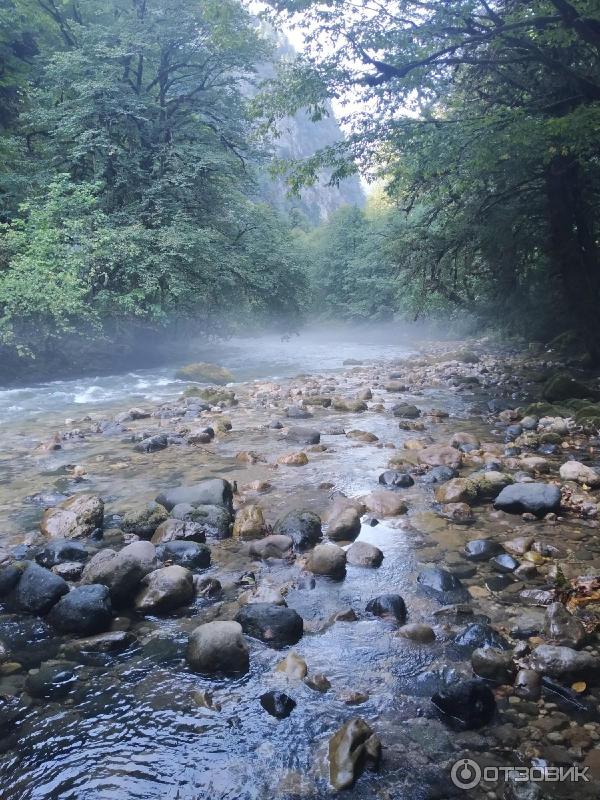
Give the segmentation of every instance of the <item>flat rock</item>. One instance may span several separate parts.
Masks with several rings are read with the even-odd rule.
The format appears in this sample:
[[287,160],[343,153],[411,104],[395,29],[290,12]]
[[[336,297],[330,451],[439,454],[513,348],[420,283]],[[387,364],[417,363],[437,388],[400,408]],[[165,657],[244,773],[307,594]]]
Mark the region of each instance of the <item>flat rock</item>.
[[540,518],[551,512],[558,512],[560,508],[561,495],[559,487],[551,484],[530,482],[530,483],[513,484],[504,488],[495,500],[494,507],[499,510],[515,514],[530,513]]

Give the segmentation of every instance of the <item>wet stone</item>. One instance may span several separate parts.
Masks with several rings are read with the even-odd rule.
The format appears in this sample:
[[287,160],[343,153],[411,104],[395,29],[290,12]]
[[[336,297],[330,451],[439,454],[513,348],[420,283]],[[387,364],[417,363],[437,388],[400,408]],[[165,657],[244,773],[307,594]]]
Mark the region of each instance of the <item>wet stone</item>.
[[279,648],[297,643],[303,636],[303,618],[293,610],[284,606],[268,603],[254,603],[243,607],[237,614],[236,619],[241,625],[245,634],[262,641],[272,647]]
[[504,548],[495,541],[488,539],[478,539],[470,541],[466,544],[464,554],[467,559],[477,562],[487,561],[493,557],[502,553]]
[[283,719],[288,717],[292,712],[296,706],[296,701],[284,693],[277,691],[269,691],[260,696],[260,701],[261,705],[266,712],[278,719]]
[[478,623],[474,623],[469,625],[460,633],[455,637],[454,641],[457,646],[466,650],[472,650],[480,648],[490,647],[505,651],[509,650],[510,646],[506,639],[489,625]]
[[468,592],[462,584],[459,578],[446,570],[438,568],[430,567],[421,571],[417,577],[417,581],[421,589],[426,593],[436,598],[441,604],[446,605],[454,603],[459,603],[467,601],[470,597]]
[[64,634],[75,634],[81,636],[86,636],[106,631],[112,620],[112,607],[109,594],[109,590],[105,585],[91,584],[73,589],[54,605],[48,617],[49,622],[60,632]]
[[407,613],[405,602],[401,596],[397,594],[384,594],[370,600],[367,604],[365,610],[375,616],[384,618],[393,619],[398,622],[404,623]]
[[476,729],[488,724],[492,721],[496,711],[496,702],[492,691],[486,686],[476,681],[464,681],[440,691],[431,698],[433,705],[443,721],[454,730],[461,730]]
[[55,700],[66,697],[74,687],[77,681],[75,663],[64,661],[48,661],[43,663],[36,669],[29,672],[25,682],[25,690],[31,697]]
[[322,529],[320,516],[308,510],[295,510],[289,512],[284,516],[277,520],[273,529],[274,533],[290,537],[296,550],[303,551],[315,546],[322,538]]
[[410,474],[394,470],[388,470],[379,475],[379,480],[378,478],[379,483],[390,488],[407,488],[414,485],[414,480]]

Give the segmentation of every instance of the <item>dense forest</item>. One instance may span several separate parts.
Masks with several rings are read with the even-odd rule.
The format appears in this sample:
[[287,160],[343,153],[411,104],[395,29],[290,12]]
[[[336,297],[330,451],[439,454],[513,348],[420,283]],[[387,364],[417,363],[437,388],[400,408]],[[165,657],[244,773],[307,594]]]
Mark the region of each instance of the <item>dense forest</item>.
[[[277,0],[252,6],[229,0],[0,0],[0,348],[8,364],[50,359],[68,342],[118,341],[125,331],[174,328],[226,333],[232,327],[277,321],[291,329],[310,314],[355,320],[438,315],[502,325],[533,340],[573,330],[593,357],[600,356],[600,265],[598,256],[600,172],[600,11],[597,0],[408,2]],[[374,186],[365,209],[353,204],[334,210],[327,220],[281,200],[282,175],[292,196],[327,182],[333,187],[359,173]],[[305,120],[297,132],[330,116],[332,99],[343,110],[345,138],[328,139],[313,155],[287,146],[273,152],[290,119]],[[276,58],[276,29],[302,31],[303,51]]]

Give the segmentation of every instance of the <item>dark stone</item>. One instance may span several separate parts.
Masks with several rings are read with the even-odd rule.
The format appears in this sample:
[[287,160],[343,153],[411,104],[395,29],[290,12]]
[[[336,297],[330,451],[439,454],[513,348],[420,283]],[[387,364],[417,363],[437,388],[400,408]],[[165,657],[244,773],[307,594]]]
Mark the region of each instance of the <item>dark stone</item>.
[[415,405],[402,402],[403,403],[395,404],[391,409],[393,416],[406,419],[415,419],[421,416],[421,412]]
[[71,561],[84,562],[88,559],[89,553],[87,548],[79,542],[74,540],[65,540],[58,539],[48,542],[42,550],[35,555],[35,559],[38,564],[43,567],[50,568],[58,564]]
[[307,419],[313,416],[310,412],[303,408],[298,406],[290,406],[286,408],[286,416],[291,419]]
[[470,600],[470,596],[468,592],[461,582],[459,578],[446,570],[438,568],[430,567],[421,571],[417,577],[417,581],[421,589],[427,594],[434,597],[440,602],[445,605],[464,602]]
[[293,541],[295,549],[302,551],[312,548],[322,540],[322,531],[321,520],[319,516],[312,512],[307,510],[294,510],[289,512],[284,516],[277,520],[273,529],[274,534],[289,536]]
[[492,558],[489,564],[499,571],[508,573],[513,571],[519,567],[519,562],[507,553],[502,553]]
[[282,422],[278,420],[274,420],[269,423],[267,427],[271,429],[275,429],[276,430],[281,429],[284,427]]
[[229,482],[220,478],[204,478],[196,484],[191,486],[183,486],[168,490],[155,498],[156,502],[163,506],[170,512],[177,504],[186,503],[193,507],[204,506],[221,506],[233,514],[233,488]]
[[89,584],[74,589],[62,598],[52,609],[48,617],[49,622],[60,632],[64,634],[70,633],[80,636],[88,636],[106,631],[110,626],[112,619],[112,609],[108,587],[98,584]]
[[168,438],[166,434],[159,434],[145,438],[134,447],[137,452],[148,453],[157,452],[164,449],[168,446]]
[[467,730],[479,728],[491,722],[496,710],[496,703],[493,693],[489,687],[477,681],[465,681],[444,689],[431,698],[432,703],[443,721],[454,730]]
[[387,470],[380,475],[378,480],[380,484],[393,488],[407,488],[413,485],[414,481],[411,475],[407,473],[403,473],[395,470]]
[[270,691],[263,694],[260,698],[261,705],[270,715],[279,719],[283,719],[289,716],[296,706],[296,702],[284,693],[276,691]]
[[272,647],[278,648],[297,643],[303,635],[303,618],[295,611],[287,607],[268,603],[253,603],[245,606],[238,612],[236,619],[242,626],[243,632],[252,637],[260,640]]
[[458,472],[454,468],[447,466],[437,466],[429,470],[423,477],[423,482],[429,484],[443,483],[458,476]]
[[407,614],[406,606],[402,597],[397,594],[383,594],[369,601],[366,606],[367,612],[379,617],[392,617],[402,624],[405,622]]
[[58,643],[54,637],[54,631],[45,621],[33,616],[12,614],[8,615],[0,615],[0,639],[8,652],[10,660],[20,663],[26,668],[36,666],[44,659],[54,655],[58,647]]
[[174,540],[158,547],[157,548],[157,556],[164,562],[169,561],[175,564],[189,569],[202,568],[206,568],[210,566],[211,558],[211,553],[209,547],[203,544],[192,541]]
[[510,442],[514,440],[519,437],[523,432],[523,427],[519,424],[509,425],[505,430],[505,442]]
[[541,483],[522,483],[509,485],[502,490],[496,499],[494,505],[496,509],[515,514],[531,513],[540,518],[551,512],[558,512],[560,508],[561,495],[559,486]]
[[7,595],[15,588],[21,577],[23,570],[16,566],[10,565],[0,569],[0,597],[3,597]]
[[314,445],[320,443],[320,432],[312,429],[297,427],[289,427],[283,438],[294,443],[305,445]]
[[75,672],[75,664],[69,662],[49,661],[40,664],[39,669],[30,671],[25,682],[25,689],[31,697],[56,700],[66,697],[72,689],[77,680]]
[[490,647],[502,650],[508,650],[512,648],[505,638],[489,625],[480,623],[474,623],[469,625],[460,633],[455,637],[454,641],[457,646],[471,651],[479,648]]
[[493,540],[483,539],[469,541],[465,546],[464,556],[469,560],[478,562],[483,561],[487,561],[491,558],[504,552],[502,546]]
[[514,582],[508,575],[493,575],[486,578],[484,582],[486,587],[492,592],[496,593],[502,591]]
[[45,615],[62,596],[68,593],[69,589],[68,585],[65,581],[48,570],[32,562],[29,562],[22,575],[20,580],[15,589],[15,599],[19,608],[32,614]]

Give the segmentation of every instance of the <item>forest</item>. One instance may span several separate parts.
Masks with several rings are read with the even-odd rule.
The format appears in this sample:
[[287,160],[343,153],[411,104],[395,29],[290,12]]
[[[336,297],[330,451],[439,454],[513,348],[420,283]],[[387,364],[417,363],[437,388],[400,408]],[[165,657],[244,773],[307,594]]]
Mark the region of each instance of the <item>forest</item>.
[[[57,351],[76,341],[80,353],[96,341],[109,347],[133,331],[204,330],[216,335],[274,322],[291,331],[310,318],[357,320],[436,317],[466,319],[539,341],[564,333],[595,360],[600,356],[599,194],[600,190],[600,11],[596,0],[410,2],[275,0],[248,8],[234,0],[0,0],[0,349],[13,371],[32,361],[51,363]],[[264,182],[284,179],[290,198],[317,186],[322,193],[360,174],[369,187],[367,205],[342,206],[317,222],[287,202],[274,204]],[[329,114],[334,99],[345,135],[302,158],[277,155],[277,140],[293,114],[317,123]],[[274,30],[301,31],[303,48],[275,59]],[[266,73],[259,66],[271,61],[276,65]]]

